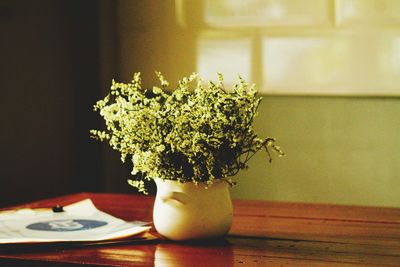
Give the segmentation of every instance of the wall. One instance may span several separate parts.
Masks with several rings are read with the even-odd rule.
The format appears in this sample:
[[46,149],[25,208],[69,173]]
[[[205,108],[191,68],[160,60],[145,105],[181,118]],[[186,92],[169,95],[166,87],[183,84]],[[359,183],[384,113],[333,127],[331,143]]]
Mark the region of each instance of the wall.
[[399,190],[400,186],[400,170],[399,157],[400,141],[398,137],[400,121],[400,100],[391,98],[310,97],[265,96],[260,109],[259,116],[256,120],[256,127],[262,134],[276,136],[287,154],[285,158],[275,158],[271,164],[267,163],[263,154],[258,154],[250,164],[250,169],[238,174],[238,184],[232,191],[234,197],[290,201],[387,206],[400,206]]
[[[145,86],[150,86],[156,81],[153,70],[161,70],[171,82],[197,70],[207,77],[218,70],[225,72],[229,81],[240,71],[251,82],[257,82],[264,97],[256,123],[257,128],[262,136],[275,136],[288,155],[284,158],[274,159],[272,164],[265,163],[264,154],[257,155],[250,163],[250,169],[239,174],[237,178],[239,184],[231,190],[234,198],[241,198],[371,205],[400,206],[399,151],[400,112],[398,66],[399,1],[345,0],[298,1],[286,13],[252,10],[250,4],[274,3],[290,7],[294,1],[247,1],[240,11],[259,14],[252,20],[243,15],[238,23],[234,8],[222,18],[215,12],[204,17],[205,3],[235,3],[239,5],[244,1],[187,1],[183,0],[119,1],[42,1],[37,2],[21,1],[0,1],[0,31],[3,37],[0,47],[1,58],[0,101],[1,121],[0,141],[0,206],[45,197],[81,191],[133,192],[126,182],[129,175],[129,166],[121,164],[118,153],[88,138],[88,129],[100,127],[98,115],[91,110],[92,104],[106,93],[112,78],[127,82],[134,71],[142,71]],[[346,4],[353,6],[353,16],[333,16]],[[298,17],[302,14],[310,20],[290,20],[284,16]],[[353,38],[353,32],[366,33],[362,39]],[[321,36],[338,36],[342,37],[316,41]],[[285,44],[284,49],[274,41],[275,36]],[[345,54],[357,50],[357,57]],[[314,40],[299,46],[307,38]],[[268,39],[274,44],[268,47]],[[280,61],[284,54],[286,62]]]
[[43,1],[0,1],[0,31],[1,35],[0,50],[0,88],[1,92],[0,101],[0,185],[0,206],[53,196],[82,191],[97,191],[102,189],[102,179],[101,148],[89,139],[88,130],[97,126],[99,121],[91,110],[91,106],[99,96],[97,61],[97,7],[95,1]]
[[[256,122],[256,126],[262,136],[275,136],[288,155],[284,158],[275,159],[271,165],[264,160],[265,155],[260,154],[253,158],[249,169],[239,174],[237,178],[239,184],[232,189],[233,198],[239,198],[368,205],[400,206],[400,156],[400,142],[397,137],[400,129],[399,79],[397,73],[397,48],[387,49],[394,46],[398,37],[399,22],[398,1],[359,1],[355,0],[321,1],[281,1],[249,1],[238,11],[245,13],[238,22],[232,19],[235,10],[219,17],[212,13],[208,17],[203,15],[206,3],[235,3],[240,6],[240,1],[176,1],[118,2],[117,15],[121,69],[122,79],[127,80],[133,71],[142,70],[146,85],[153,83],[153,70],[162,70],[172,82],[194,70],[200,71],[207,78],[214,78],[215,71],[223,71],[230,80],[240,71],[251,82],[257,82],[264,96]],[[248,20],[252,13],[250,3],[274,3],[289,7],[287,14],[292,20],[278,12],[272,20],[260,11],[258,19]],[[285,50],[279,45],[275,45],[267,54],[287,55],[284,64],[278,58],[264,57],[263,40],[276,37],[283,40],[300,37],[302,44],[298,50],[291,42],[284,43]],[[353,16],[340,13],[341,7],[352,6]],[[270,79],[277,68],[282,67],[282,79]],[[307,37],[313,40],[327,36],[335,37],[308,43]],[[361,33],[362,38],[357,40],[357,33]],[[291,54],[284,51],[298,51]],[[309,20],[301,20],[301,15]]]

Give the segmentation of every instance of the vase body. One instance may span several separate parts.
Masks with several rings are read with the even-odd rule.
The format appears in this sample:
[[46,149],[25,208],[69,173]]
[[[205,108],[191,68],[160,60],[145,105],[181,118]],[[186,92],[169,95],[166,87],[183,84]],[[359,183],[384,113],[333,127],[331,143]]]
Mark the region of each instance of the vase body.
[[153,211],[153,219],[156,230],[163,236],[169,239],[178,241],[185,240],[211,238],[222,236],[229,232],[232,221],[232,204],[229,189],[229,185],[223,181],[218,181],[206,189],[202,184],[196,185],[190,182],[185,183],[169,180],[155,179],[157,187],[157,193]]

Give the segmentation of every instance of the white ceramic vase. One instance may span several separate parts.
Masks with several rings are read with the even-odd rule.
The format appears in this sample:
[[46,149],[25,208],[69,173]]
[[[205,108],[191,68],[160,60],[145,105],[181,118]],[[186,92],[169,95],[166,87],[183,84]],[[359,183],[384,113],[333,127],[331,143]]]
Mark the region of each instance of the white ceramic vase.
[[190,182],[185,183],[169,180],[155,179],[157,187],[157,193],[153,213],[154,224],[157,231],[163,236],[169,239],[178,241],[185,240],[211,238],[222,236],[228,233],[232,222],[232,203],[229,191],[229,185],[223,181],[218,181],[206,189],[204,185],[200,184],[197,186]]

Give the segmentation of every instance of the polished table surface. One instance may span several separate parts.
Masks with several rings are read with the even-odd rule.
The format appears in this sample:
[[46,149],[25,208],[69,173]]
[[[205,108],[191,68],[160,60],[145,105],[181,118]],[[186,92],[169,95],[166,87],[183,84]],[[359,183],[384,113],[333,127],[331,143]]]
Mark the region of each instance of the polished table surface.
[[[234,200],[234,216],[231,231],[225,238],[198,242],[177,243],[160,238],[142,243],[127,243],[92,246],[42,246],[38,245],[20,246],[0,246],[0,266],[73,266],[77,265],[100,266],[400,266],[400,208],[386,208],[290,203],[241,200]],[[101,210],[128,221],[135,220],[151,221],[154,198],[137,195],[90,193],[81,193],[29,203],[22,207],[51,207],[57,204],[64,205],[84,199],[91,198],[95,205]],[[152,229],[153,235],[158,234]]]

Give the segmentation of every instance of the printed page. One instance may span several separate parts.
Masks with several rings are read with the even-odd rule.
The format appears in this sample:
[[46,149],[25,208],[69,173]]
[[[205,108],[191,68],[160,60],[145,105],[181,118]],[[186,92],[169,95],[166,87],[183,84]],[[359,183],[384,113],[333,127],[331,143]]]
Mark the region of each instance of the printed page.
[[0,212],[0,244],[23,243],[46,242],[62,242],[99,241],[116,239],[139,234],[144,232],[151,228],[144,222],[139,221],[133,222],[127,222],[112,216],[97,209],[89,198],[82,201],[63,207],[64,212],[54,212],[50,209],[23,209]]

